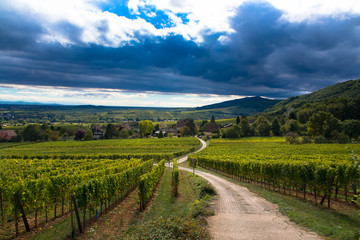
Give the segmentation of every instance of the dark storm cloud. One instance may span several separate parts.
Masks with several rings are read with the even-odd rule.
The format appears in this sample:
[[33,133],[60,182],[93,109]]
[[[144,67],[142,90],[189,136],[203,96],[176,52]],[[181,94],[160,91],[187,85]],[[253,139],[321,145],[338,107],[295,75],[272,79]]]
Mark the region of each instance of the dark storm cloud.
[[15,12],[5,8],[4,6],[0,5],[0,50],[21,50],[25,48],[30,45],[34,44],[39,35],[44,32],[38,21],[31,14],[22,12]]
[[[0,78],[1,83],[79,87],[115,88],[139,91],[149,91],[251,95],[259,95],[271,97],[286,97],[300,94],[301,91],[313,91],[336,82],[360,77],[360,16],[349,16],[345,18],[325,18],[312,22],[291,23],[282,19],[282,12],[267,4],[253,4],[247,3],[238,8],[237,14],[231,19],[231,26],[237,32],[230,34],[220,33],[205,36],[205,41],[199,45],[180,36],[170,36],[165,39],[137,34],[139,42],[117,48],[84,44],[81,40],[82,29],[67,22],[61,22],[54,26],[56,30],[76,44],[69,46],[63,46],[59,44],[45,44],[36,42],[45,31],[37,20],[30,17],[25,21],[14,14],[3,11],[0,20],[5,23],[0,25]],[[106,22],[101,22],[98,27],[104,34],[109,30]],[[218,38],[226,39],[221,43]]]

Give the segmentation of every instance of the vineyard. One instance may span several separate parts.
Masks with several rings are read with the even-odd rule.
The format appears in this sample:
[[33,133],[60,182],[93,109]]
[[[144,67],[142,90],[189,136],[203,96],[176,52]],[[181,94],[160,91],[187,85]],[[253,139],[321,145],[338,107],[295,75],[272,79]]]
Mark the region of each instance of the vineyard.
[[293,195],[301,196],[305,199],[310,198],[314,201],[322,204],[326,201],[329,208],[332,200],[347,202],[351,202],[358,193],[360,173],[360,166],[359,159],[353,152],[360,153],[360,144],[313,144],[293,145],[287,144],[283,138],[247,138],[239,140],[231,140],[217,139],[211,140],[211,144],[207,149],[192,156],[197,159],[199,165],[206,168],[223,173],[237,179],[254,183],[274,190]]
[[[141,191],[146,192],[146,201],[148,200],[161,176],[163,168],[153,167],[154,160],[170,158],[192,151],[199,146],[199,141],[194,138],[164,139],[116,140],[83,142],[52,142],[28,144],[1,149],[0,176],[0,198],[1,218],[0,239],[8,239],[25,231],[29,231],[51,220],[64,215],[71,215],[71,228],[69,232],[74,234],[76,225],[76,231],[83,232],[87,221],[98,217],[113,205],[119,202],[138,186],[140,179],[148,179],[147,183],[142,185]],[[163,166],[164,159],[157,166]]]
[[51,158],[70,159],[93,158],[118,159],[121,158],[156,158],[154,159],[171,158],[176,157],[192,151],[200,145],[199,141],[194,138],[165,138],[161,139],[137,139],[115,140],[87,141],[74,141],[54,142],[32,143],[11,147],[1,149],[0,154],[0,158]]

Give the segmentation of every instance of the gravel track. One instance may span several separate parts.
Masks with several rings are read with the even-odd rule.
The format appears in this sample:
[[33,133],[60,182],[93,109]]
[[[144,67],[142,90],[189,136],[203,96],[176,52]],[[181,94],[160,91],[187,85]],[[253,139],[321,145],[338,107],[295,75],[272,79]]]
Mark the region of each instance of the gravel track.
[[[261,239],[268,240],[290,240],[299,239],[308,240],[323,239],[316,234],[302,228],[292,222],[278,211],[278,206],[269,202],[262,198],[252,193],[246,188],[235,184],[213,174],[199,171],[195,173],[205,179],[213,185],[217,192],[217,198],[214,203],[214,207],[215,215],[208,218],[209,230],[213,240],[219,240],[243,239],[250,240]],[[179,167],[179,169],[192,172],[193,170],[189,168]],[[177,161],[180,163],[187,160],[187,156]],[[203,147],[199,151],[203,150],[206,146],[206,142],[199,140],[203,143]]]

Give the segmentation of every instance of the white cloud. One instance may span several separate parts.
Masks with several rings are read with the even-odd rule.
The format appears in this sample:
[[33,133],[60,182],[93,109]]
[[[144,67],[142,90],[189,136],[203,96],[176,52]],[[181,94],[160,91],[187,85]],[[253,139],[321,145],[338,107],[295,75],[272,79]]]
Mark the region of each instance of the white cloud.
[[244,97],[244,96],[231,95],[225,96],[213,94],[177,94],[153,92],[130,92],[118,89],[86,88],[57,87],[45,86],[36,86],[9,84],[0,84],[0,100],[13,101],[22,101],[46,103],[53,103],[77,105],[85,104],[115,106],[134,106],[147,107],[151,106],[162,107],[196,107]]
[[[143,10],[147,16],[155,16],[156,12],[151,12],[148,7],[152,6],[168,15],[175,26],[161,29],[157,29],[150,23],[141,18],[131,19],[101,10],[101,3],[112,0],[13,0],[7,3],[6,7],[19,11],[37,16],[43,27],[48,31],[37,41],[52,42],[58,42],[64,45],[76,44],[67,34],[59,30],[58,24],[62,22],[69,22],[82,30],[80,40],[85,43],[116,47],[137,42],[136,33],[163,37],[173,34],[180,34],[186,39],[201,43],[204,35],[218,32],[223,33],[229,33],[234,32],[229,23],[230,17],[234,16],[238,7],[245,2],[259,2],[259,0],[186,0],[179,1],[175,0],[129,0],[128,7],[133,14],[139,14]],[[274,6],[284,12],[283,19],[287,21],[312,21],[322,16],[328,16],[345,17],[350,14],[360,14],[360,0],[341,0],[267,0]],[[183,23],[181,18],[176,15],[180,13],[187,14],[188,23]],[[103,31],[98,27],[105,22],[108,26],[108,31]],[[224,43],[224,38],[219,38],[220,42]]]
[[300,21],[315,20],[320,17],[324,16],[328,16],[343,17],[349,14],[360,14],[360,1],[358,0],[301,0],[269,0],[270,3],[275,7],[286,12],[285,13],[284,17],[286,20],[299,22]]

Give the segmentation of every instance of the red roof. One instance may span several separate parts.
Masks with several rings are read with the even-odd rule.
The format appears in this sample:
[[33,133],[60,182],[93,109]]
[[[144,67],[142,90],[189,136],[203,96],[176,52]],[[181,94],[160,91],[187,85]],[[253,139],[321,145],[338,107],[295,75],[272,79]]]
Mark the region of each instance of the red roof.
[[10,140],[12,138],[17,136],[16,132],[13,130],[0,130],[0,138],[6,141]]

